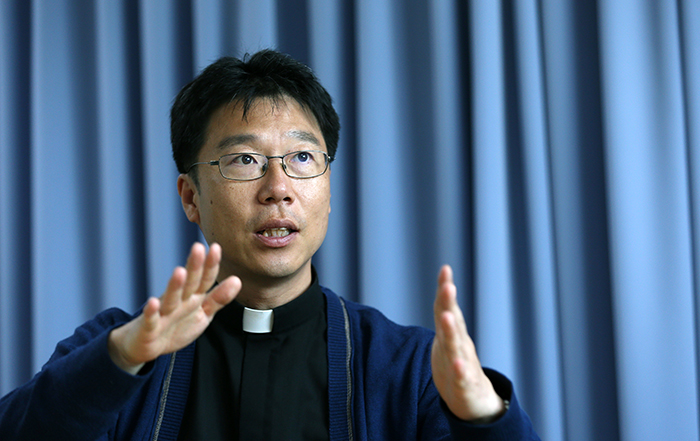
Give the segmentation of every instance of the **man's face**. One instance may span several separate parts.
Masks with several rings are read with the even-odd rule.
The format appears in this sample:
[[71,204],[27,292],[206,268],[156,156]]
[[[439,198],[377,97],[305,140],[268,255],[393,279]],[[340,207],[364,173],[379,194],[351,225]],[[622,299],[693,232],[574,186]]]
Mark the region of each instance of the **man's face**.
[[[244,279],[271,282],[275,280],[310,278],[311,258],[320,246],[326,234],[330,209],[330,170],[318,177],[307,179],[291,178],[284,173],[280,159],[271,159],[266,174],[261,178],[251,181],[232,181],[224,179],[216,166],[198,165],[198,188],[192,192],[191,203],[187,203],[182,191],[194,186],[190,176],[181,177],[178,186],[188,218],[197,223],[209,243],[218,242],[222,247],[222,259],[219,280],[229,275],[236,275]],[[302,150],[319,150],[327,152],[326,144],[315,118],[292,99],[280,100],[274,107],[269,100],[262,99],[255,102],[243,120],[241,106],[236,103],[225,105],[213,113],[206,133],[205,142],[198,156],[198,161],[216,160],[222,155],[237,152],[249,152],[272,156]]]

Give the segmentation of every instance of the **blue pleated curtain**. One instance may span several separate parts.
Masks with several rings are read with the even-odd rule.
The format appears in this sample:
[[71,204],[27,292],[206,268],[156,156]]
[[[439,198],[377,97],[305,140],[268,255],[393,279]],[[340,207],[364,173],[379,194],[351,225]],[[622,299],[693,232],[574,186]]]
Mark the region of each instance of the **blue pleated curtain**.
[[343,124],[338,156],[332,167],[332,210],[328,236],[314,261],[323,284],[347,298],[377,306],[398,323],[432,326],[432,303],[439,264],[453,264],[465,314],[482,362],[507,374],[544,440],[698,440],[698,277],[700,273],[700,7],[699,1],[435,0],[41,1],[0,1],[0,392],[4,394],[30,378],[48,358],[56,343],[97,312],[112,305],[133,311],[150,295],[159,295],[174,266],[183,263],[192,241],[202,240],[195,226],[186,221],[175,189],[176,171],[170,155],[168,111],[176,92],[206,65],[222,55],[239,55],[275,46],[310,65],[333,96]]

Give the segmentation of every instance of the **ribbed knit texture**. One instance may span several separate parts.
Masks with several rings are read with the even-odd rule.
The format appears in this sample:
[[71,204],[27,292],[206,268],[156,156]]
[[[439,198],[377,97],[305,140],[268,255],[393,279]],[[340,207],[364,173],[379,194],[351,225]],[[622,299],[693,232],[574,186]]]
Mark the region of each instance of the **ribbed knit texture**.
[[347,379],[348,373],[346,369],[347,343],[343,308],[338,297],[334,294],[329,295],[324,287],[327,300],[328,340],[329,376],[329,391],[330,441],[349,440],[347,399],[348,389]]
[[193,343],[175,353],[175,367],[171,375],[169,383],[167,400],[165,402],[165,411],[159,434],[158,441],[164,441],[177,440],[180,425],[185,408],[189,391],[190,380],[195,351],[195,344]]

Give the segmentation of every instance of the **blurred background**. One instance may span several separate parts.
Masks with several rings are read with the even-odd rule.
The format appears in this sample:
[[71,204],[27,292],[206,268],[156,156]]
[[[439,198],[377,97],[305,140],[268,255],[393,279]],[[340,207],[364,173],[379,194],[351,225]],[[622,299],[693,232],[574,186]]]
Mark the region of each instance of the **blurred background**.
[[461,303],[483,364],[508,375],[543,440],[698,440],[698,296],[700,268],[700,2],[693,0],[451,0],[224,0],[154,1],[8,0],[0,2],[0,391],[3,395],[29,379],[48,359],[56,343],[97,312],[113,305],[133,312],[151,295],[160,295],[175,265],[183,264],[192,242],[201,238],[196,227],[185,219],[176,190],[176,171],[169,144],[169,108],[177,91],[204,67],[222,55],[242,56],[272,46],[310,65],[333,97],[342,122],[341,140],[332,171],[332,210],[328,237],[314,260],[322,283],[344,297],[378,307],[396,322],[432,327],[432,305],[438,268],[445,262],[454,266]]

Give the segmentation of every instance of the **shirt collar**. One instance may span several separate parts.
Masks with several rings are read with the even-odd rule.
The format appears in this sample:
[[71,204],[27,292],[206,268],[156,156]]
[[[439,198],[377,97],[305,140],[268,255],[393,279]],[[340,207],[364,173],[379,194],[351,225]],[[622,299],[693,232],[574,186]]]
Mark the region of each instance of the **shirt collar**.
[[243,331],[244,321],[244,315],[248,316],[245,320],[246,325],[254,324],[258,333],[277,333],[294,327],[309,319],[319,312],[324,310],[325,302],[315,269],[312,266],[312,282],[308,289],[299,296],[287,303],[271,310],[249,310],[235,300],[216,314],[214,320],[225,322],[224,326],[239,331]]

